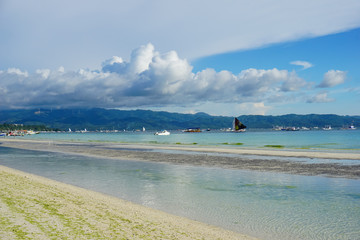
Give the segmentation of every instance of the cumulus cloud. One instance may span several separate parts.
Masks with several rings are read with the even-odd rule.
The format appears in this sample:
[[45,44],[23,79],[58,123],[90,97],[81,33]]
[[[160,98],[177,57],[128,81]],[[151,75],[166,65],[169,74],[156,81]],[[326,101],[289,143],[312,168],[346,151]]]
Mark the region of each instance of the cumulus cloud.
[[281,87],[282,91],[287,92],[292,91],[296,91],[304,87],[309,86],[312,84],[308,83],[303,79],[298,76],[297,76],[295,72],[291,72],[287,77],[287,80],[283,82]]
[[322,88],[326,88],[331,87],[344,83],[346,79],[346,73],[345,71],[335,70],[330,70],[324,74],[324,77],[322,81],[317,87]]
[[236,106],[235,107],[236,110],[244,114],[255,115],[265,115],[267,111],[268,111],[272,108],[269,106],[265,106],[265,103],[263,102],[257,102],[255,103],[251,102],[249,103],[243,103]]
[[323,92],[319,93],[311,97],[307,100],[307,103],[326,103],[335,101],[335,99],[331,98],[328,97],[328,93],[326,92]]
[[115,56],[103,62],[101,70],[94,71],[83,69],[76,71],[67,71],[62,67],[55,71],[44,69],[38,70],[33,74],[29,74],[18,69],[11,69],[0,71],[0,102],[0,108],[62,107],[154,107],[175,105],[180,106],[192,105],[203,102],[225,103],[230,102],[238,104],[251,103],[258,109],[266,109],[263,104],[257,105],[252,103],[261,103],[275,96],[286,95],[306,87],[308,84],[294,72],[290,72],[286,70],[272,69],[246,69],[235,75],[228,71],[217,72],[213,69],[207,69],[194,73],[193,68],[186,59],[181,59],[175,51],[164,53],[157,52],[151,43],[138,48],[133,51],[129,62],[124,61],[121,57]]
[[313,67],[313,65],[309,62],[305,61],[301,61],[297,60],[299,61],[293,61],[289,63],[293,65],[302,66],[304,71],[305,68],[306,69]]

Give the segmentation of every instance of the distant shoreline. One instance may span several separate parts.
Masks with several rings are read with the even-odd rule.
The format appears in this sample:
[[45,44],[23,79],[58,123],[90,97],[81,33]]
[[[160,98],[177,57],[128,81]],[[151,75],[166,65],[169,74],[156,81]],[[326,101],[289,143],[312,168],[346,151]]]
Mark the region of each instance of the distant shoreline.
[[[41,151],[48,151],[83,155],[97,157],[102,157],[129,160],[134,160],[158,162],[177,164],[185,164],[199,166],[205,166],[226,168],[287,173],[313,176],[317,175],[333,177],[340,177],[354,179],[360,179],[360,165],[345,165],[333,163],[303,163],[296,161],[287,161],[285,157],[325,159],[350,160],[360,160],[360,154],[358,153],[335,151],[312,151],[300,150],[266,149],[231,148],[212,146],[211,147],[203,146],[166,145],[150,144],[134,144],[103,142],[78,142],[43,140],[12,139],[0,139],[0,146]],[[249,155],[254,156],[253,158],[243,157]],[[281,161],[278,157],[282,157]]]

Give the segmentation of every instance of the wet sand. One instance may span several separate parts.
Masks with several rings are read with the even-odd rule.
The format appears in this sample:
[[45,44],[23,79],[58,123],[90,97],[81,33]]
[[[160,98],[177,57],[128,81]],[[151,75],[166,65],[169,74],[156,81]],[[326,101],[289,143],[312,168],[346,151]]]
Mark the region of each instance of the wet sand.
[[50,141],[38,141],[22,139],[0,139],[0,146],[45,151],[50,151],[66,153],[105,157],[118,159],[147,161],[177,164],[185,164],[197,166],[204,166],[262,171],[277,172],[293,174],[310,175],[322,175],[332,177],[338,177],[360,179],[360,165],[344,165],[336,163],[306,163],[298,161],[291,161],[290,158],[299,157],[321,159],[335,159],[360,160],[360,154],[358,153],[335,151],[330,151],[325,152],[315,151],[278,150],[233,148],[229,148],[213,146],[198,146],[146,144],[133,144],[98,142],[100,143],[82,142]]
[[254,238],[184,218],[172,215],[116,198],[30,174],[0,166],[0,239],[190,239],[238,239],[249,240]]

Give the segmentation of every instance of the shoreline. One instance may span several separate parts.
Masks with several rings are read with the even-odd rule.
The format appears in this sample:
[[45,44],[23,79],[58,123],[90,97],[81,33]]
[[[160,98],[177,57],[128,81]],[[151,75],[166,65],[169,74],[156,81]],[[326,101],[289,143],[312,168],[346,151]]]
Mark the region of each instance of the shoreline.
[[255,238],[199,222],[135,204],[124,200],[49,179],[20,171],[0,165],[0,179],[3,184],[0,187],[0,239],[7,239],[19,238],[46,239],[52,238],[103,239],[118,238],[125,239],[229,239],[250,240]]
[[16,139],[0,139],[0,146],[7,147],[40,151],[46,151],[73,154],[78,154],[86,156],[127,160],[148,161],[175,164],[186,164],[196,166],[218,167],[223,168],[262,171],[275,172],[313,176],[342,177],[352,179],[360,179],[360,164],[354,165],[344,165],[336,163],[306,163],[299,161],[283,160],[287,158],[304,158],[313,159],[360,160],[360,154],[356,153],[340,152],[336,151],[332,152],[283,150],[273,149],[252,149],[197,146],[162,145],[118,143],[104,142],[77,142]]

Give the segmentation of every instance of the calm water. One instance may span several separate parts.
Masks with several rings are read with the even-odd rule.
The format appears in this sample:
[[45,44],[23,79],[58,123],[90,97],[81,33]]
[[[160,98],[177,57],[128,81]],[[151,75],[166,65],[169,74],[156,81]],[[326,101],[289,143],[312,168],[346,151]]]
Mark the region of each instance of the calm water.
[[[294,132],[280,131],[250,131],[243,133],[221,132],[214,131],[198,133],[183,133],[179,131],[172,131],[170,136],[155,136],[153,132],[133,132],[103,133],[46,133],[37,135],[27,136],[24,138],[43,139],[51,139],[77,141],[110,141],[115,142],[138,143],[178,144],[220,145],[230,147],[263,147],[266,145],[280,145],[286,148],[294,149],[298,148],[303,149],[330,149],[345,150],[360,151],[360,130],[307,131],[298,131]],[[241,146],[237,143],[243,144]]]
[[[101,192],[147,206],[175,214],[265,239],[360,239],[360,180],[355,180],[336,178],[314,177],[262,172],[186,166],[145,162],[114,160],[77,156],[71,155],[4,148],[0,147],[0,164],[60,181]],[[247,134],[236,136],[246,138]],[[147,139],[152,137],[144,135]]]

